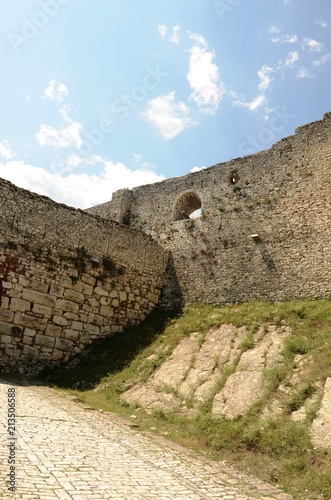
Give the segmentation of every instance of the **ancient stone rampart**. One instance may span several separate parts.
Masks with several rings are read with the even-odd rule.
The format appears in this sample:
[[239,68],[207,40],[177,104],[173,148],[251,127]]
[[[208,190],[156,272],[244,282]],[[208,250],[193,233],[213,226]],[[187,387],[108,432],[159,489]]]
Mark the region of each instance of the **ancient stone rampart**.
[[46,366],[53,366],[67,360],[87,347],[91,342],[122,330],[124,326],[137,323],[143,320],[159,301],[168,257],[167,253],[147,235],[112,221],[107,221],[82,211],[58,204],[49,199],[18,188],[6,181],[0,179],[0,352],[0,369],[5,372],[38,373]]
[[[163,295],[163,304],[172,306],[187,302],[205,302],[222,304],[263,299],[275,301],[305,298],[329,298],[331,291],[331,191],[330,178],[331,156],[331,113],[326,113],[323,120],[298,128],[293,136],[283,139],[268,150],[243,158],[239,158],[178,178],[114,193],[112,201],[88,210],[105,218],[125,223],[150,235],[171,253],[171,264],[168,268],[167,280]],[[193,211],[202,207],[202,217],[194,220],[187,218]]]

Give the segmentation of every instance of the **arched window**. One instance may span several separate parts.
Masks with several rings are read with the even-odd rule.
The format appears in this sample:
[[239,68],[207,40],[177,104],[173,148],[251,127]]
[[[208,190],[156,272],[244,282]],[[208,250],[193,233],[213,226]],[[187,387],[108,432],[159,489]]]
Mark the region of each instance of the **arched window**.
[[201,210],[202,204],[201,200],[198,194],[194,192],[186,192],[181,195],[176,201],[174,209],[174,221],[176,221],[190,218],[191,215],[197,217],[199,213],[198,210]]

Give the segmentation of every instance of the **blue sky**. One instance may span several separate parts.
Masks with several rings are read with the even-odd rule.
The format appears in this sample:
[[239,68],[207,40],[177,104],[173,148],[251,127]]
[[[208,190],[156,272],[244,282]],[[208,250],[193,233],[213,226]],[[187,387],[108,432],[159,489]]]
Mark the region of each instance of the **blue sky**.
[[18,0],[11,2],[0,0],[0,49],[1,67],[0,90],[0,176],[22,187],[75,207],[84,208],[110,200],[115,190],[184,175],[191,171],[269,148],[274,142],[294,133],[296,127],[322,118],[324,113],[331,110],[331,3],[326,0],[154,0]]

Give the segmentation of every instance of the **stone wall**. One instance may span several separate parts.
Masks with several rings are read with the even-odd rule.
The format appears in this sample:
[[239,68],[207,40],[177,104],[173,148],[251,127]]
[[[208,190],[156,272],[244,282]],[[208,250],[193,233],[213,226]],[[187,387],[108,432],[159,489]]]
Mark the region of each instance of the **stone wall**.
[[[172,254],[163,295],[163,305],[172,306],[187,302],[205,302],[223,304],[262,299],[277,301],[305,298],[329,298],[331,291],[331,218],[330,213],[331,113],[326,113],[323,120],[298,128],[295,135],[281,140],[270,149],[248,157],[240,158],[182,177],[115,193],[112,201],[88,210],[105,218],[121,221],[150,235]],[[202,216],[198,219],[186,219],[198,207],[202,207]]]
[[159,301],[168,259],[167,253],[147,235],[112,221],[107,221],[82,211],[58,204],[49,199],[18,188],[0,178],[1,199],[0,205],[0,369],[4,372],[38,373],[46,366],[56,365],[79,353],[95,340],[121,331],[124,326],[137,323],[143,320]]

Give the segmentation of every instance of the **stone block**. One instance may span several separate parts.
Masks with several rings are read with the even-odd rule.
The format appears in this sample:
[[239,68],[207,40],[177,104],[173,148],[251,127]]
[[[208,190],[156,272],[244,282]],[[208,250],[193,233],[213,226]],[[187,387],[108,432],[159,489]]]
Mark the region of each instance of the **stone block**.
[[39,351],[37,348],[29,346],[30,345],[25,345],[23,348],[23,354],[25,354],[28,358],[33,359],[37,359],[39,355]]
[[102,305],[100,308],[100,313],[102,316],[111,317],[114,315],[113,307],[109,306]]
[[28,277],[23,275],[20,275],[18,279],[19,284],[23,286],[25,288],[29,288],[41,293],[45,294],[48,290],[48,285],[37,280]]
[[89,324],[85,324],[84,327],[84,328],[90,335],[94,335],[99,336],[100,334],[100,327],[96,325]]
[[0,342],[3,344],[11,344],[13,340],[13,337],[9,335],[1,334],[0,332]]
[[84,285],[83,290],[84,295],[85,297],[88,296],[92,296],[93,292],[93,287],[89,285]]
[[73,313],[77,313],[79,309],[79,305],[76,303],[68,300],[64,300],[60,299],[56,301],[56,308],[60,309],[60,310]]
[[62,297],[63,297],[64,292],[64,288],[56,284],[52,284],[50,287],[50,294],[59,298]]
[[64,292],[64,298],[70,301],[80,304],[84,303],[85,299],[84,295],[81,293],[70,289],[66,289]]
[[68,320],[65,318],[61,316],[54,316],[52,320],[54,324],[64,327],[68,325]]
[[46,333],[48,336],[55,337],[60,337],[63,331],[61,327],[50,324],[48,324],[46,329]]
[[96,287],[94,291],[96,295],[101,296],[107,296],[109,295],[108,291],[101,287]]
[[69,321],[77,321],[79,319],[79,315],[75,313],[67,312],[65,313],[64,314],[64,318],[68,320]]
[[62,359],[64,355],[63,351],[56,349],[54,349],[52,353],[52,360],[54,361],[58,361]]
[[67,352],[71,352],[73,348],[73,342],[69,340],[61,338],[57,338],[55,341],[55,348],[61,351]]
[[24,331],[24,336],[33,337],[35,336],[36,332],[35,330],[31,330],[27,328]]
[[53,337],[48,336],[40,334],[38,334],[36,335],[35,344],[46,347],[53,347],[55,343],[55,338]]
[[[32,315],[21,313],[19,323],[21,326],[26,327],[33,329],[40,330],[45,330],[47,323],[47,319],[45,318],[36,317]],[[16,320],[16,314],[15,316],[15,322]]]
[[3,321],[7,323],[9,322],[9,323],[13,321],[14,316],[14,312],[12,311],[0,309],[0,321]]
[[48,307],[43,306],[38,304],[34,304],[32,310],[34,313],[42,315],[43,317],[50,318],[52,315],[52,309]]
[[75,330],[65,330],[63,335],[65,339],[75,342],[78,340],[79,336],[79,332]]
[[54,296],[44,293],[39,292],[34,290],[26,289],[24,289],[22,294],[22,298],[27,301],[35,303],[48,307],[54,307],[57,298]]
[[12,335],[12,326],[14,325],[4,322],[0,322],[0,335]]
[[83,329],[83,323],[78,321],[73,321],[71,327],[72,325],[72,329],[78,331],[82,331]]

